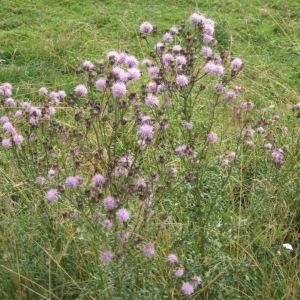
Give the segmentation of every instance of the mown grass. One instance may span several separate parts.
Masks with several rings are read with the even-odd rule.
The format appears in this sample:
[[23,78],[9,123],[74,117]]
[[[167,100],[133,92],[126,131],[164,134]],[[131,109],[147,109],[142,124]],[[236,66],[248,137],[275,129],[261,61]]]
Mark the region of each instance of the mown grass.
[[[145,57],[152,48],[139,38],[138,26],[145,19],[158,26],[160,33],[186,19],[193,11],[198,11],[215,20],[219,52],[229,47],[233,57],[242,57],[246,67],[235,83],[246,88],[241,101],[254,101],[256,109],[267,108],[262,118],[259,113],[240,119],[228,109],[219,108],[215,121],[222,144],[207,151],[206,162],[198,194],[189,184],[177,185],[169,194],[168,189],[160,195],[164,202],[158,202],[159,213],[171,215],[166,225],[169,230],[158,235],[159,246],[156,265],[142,257],[107,268],[101,265],[95,255],[106,239],[95,234],[95,226],[89,223],[66,221],[62,214],[73,210],[73,203],[66,202],[52,208],[43,202],[44,192],[27,181],[27,173],[32,175],[39,171],[35,164],[28,163],[28,169],[20,173],[27,151],[15,161],[14,153],[1,155],[1,177],[0,192],[2,212],[0,237],[1,241],[1,265],[0,296],[7,299],[181,299],[180,287],[173,277],[170,270],[164,267],[166,257],[171,249],[181,257],[190,273],[196,272],[203,277],[204,285],[195,295],[193,299],[297,299],[299,295],[299,193],[299,122],[291,108],[299,101],[300,24],[299,19],[300,4],[297,0],[251,1],[246,5],[241,1],[126,1],[41,1],[1,1],[1,5],[7,9],[0,11],[0,81],[13,83],[15,98],[43,103],[37,92],[41,85],[53,90],[63,89],[70,93],[79,80],[75,72],[85,59],[96,61],[104,57],[109,50],[128,51],[141,59]],[[261,146],[250,150],[239,142],[239,132],[263,118],[268,120],[278,113],[281,121],[270,125],[268,140],[273,137],[276,145],[287,145],[284,168],[274,166]],[[219,153],[227,153],[229,149],[239,151],[239,161],[227,174],[220,166]],[[156,170],[163,174],[163,167],[156,164],[160,153],[150,152],[140,160],[148,166],[147,175]],[[54,165],[73,165],[67,154],[68,146],[60,142],[55,149],[60,148],[60,157],[48,159]],[[75,127],[71,112],[62,110],[58,113],[69,127]],[[130,143],[131,135],[126,140],[117,142],[120,157]],[[200,110],[202,117],[194,122],[200,127],[208,122],[210,114]],[[44,136],[37,151],[45,152],[43,143],[50,139],[54,144],[59,142],[43,131]],[[284,241],[293,244],[295,250],[291,253],[282,248]],[[172,153],[167,152],[169,165],[177,160]],[[254,142],[262,146],[265,138],[257,136]],[[279,134],[281,126],[288,126],[288,134]],[[179,169],[183,178],[186,165],[182,162]],[[94,136],[89,145],[92,149],[96,143]],[[150,237],[155,231],[152,227],[147,233]],[[174,143],[179,135],[174,128]],[[70,170],[67,166],[62,177],[67,175]],[[164,148],[158,148],[158,152],[165,155]],[[83,156],[83,164],[87,164],[88,158]],[[206,129],[199,129],[201,136]]]

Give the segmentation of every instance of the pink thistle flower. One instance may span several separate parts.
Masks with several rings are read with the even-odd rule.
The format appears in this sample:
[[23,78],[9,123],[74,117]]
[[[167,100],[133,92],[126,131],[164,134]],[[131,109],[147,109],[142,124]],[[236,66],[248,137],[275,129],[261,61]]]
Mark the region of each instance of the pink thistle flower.
[[105,264],[109,264],[113,258],[113,254],[109,251],[105,251],[103,252],[102,252],[100,256],[100,260]]
[[57,201],[59,197],[59,193],[58,193],[57,189],[50,189],[46,194],[46,199],[52,202],[53,202]]
[[16,130],[13,125],[9,122],[7,122],[3,124],[3,129],[8,133],[11,135],[12,135],[16,134]]
[[142,34],[146,34],[149,33],[153,31],[153,25],[149,22],[145,21],[147,22],[143,22],[140,26],[140,31]]
[[29,114],[35,117],[40,117],[42,116],[42,112],[41,109],[38,108],[34,106],[31,106],[30,109]]
[[96,185],[96,187],[104,185],[106,182],[106,178],[101,174],[95,174],[93,178],[93,183],[95,187]]
[[2,147],[6,149],[10,148],[12,144],[11,143],[10,139],[6,139],[8,138],[2,140]]
[[213,143],[217,142],[218,138],[217,134],[214,132],[210,132],[207,136],[207,141],[211,143]]
[[206,46],[204,46],[203,48],[202,46],[201,55],[206,58],[208,57],[211,57],[213,53],[212,49],[210,47]]
[[13,106],[15,104],[15,100],[12,98],[10,97],[5,99],[5,104],[8,106]]
[[151,66],[150,68],[149,66],[148,72],[151,77],[157,77],[159,74],[159,68],[155,66]]
[[254,146],[254,142],[252,141],[246,141],[246,146],[251,147],[253,147]]
[[23,141],[23,136],[20,134],[15,134],[13,137],[13,141],[16,145],[20,145]]
[[87,60],[83,62],[83,67],[84,69],[89,71],[93,69],[94,69],[94,65],[91,61]]
[[88,91],[86,87],[84,86],[86,85],[80,84],[75,87],[75,91],[78,96],[83,96],[87,95]]
[[130,68],[137,67],[139,63],[136,57],[132,56],[128,56],[126,60],[126,65]]
[[213,25],[206,23],[204,25],[204,33],[211,36],[215,33],[214,32],[215,29]]
[[119,53],[116,51],[111,51],[107,53],[107,57],[110,61],[111,60],[117,61],[119,58]]
[[108,228],[112,228],[113,224],[111,220],[109,219],[105,219],[102,224],[103,224],[104,227]]
[[222,65],[218,65],[213,62],[209,61],[211,62],[209,62],[205,65],[204,69],[207,74],[222,75],[224,72],[224,67]]
[[167,32],[163,35],[162,41],[163,39],[163,42],[166,42],[171,43],[173,41],[173,37],[171,33]]
[[184,274],[184,269],[182,268],[176,268],[174,271],[174,275],[177,277],[182,277]]
[[172,49],[172,50],[175,54],[179,54],[182,49],[183,48],[179,45],[174,45]]
[[271,143],[267,143],[266,145],[265,143],[265,148],[269,150],[272,148],[272,144]]
[[48,175],[51,179],[51,177],[55,177],[54,176],[56,173],[57,172],[53,169],[51,169],[48,171]]
[[123,52],[119,54],[118,63],[122,64],[126,64],[127,59],[128,55],[126,52]]
[[187,60],[185,56],[184,55],[180,55],[176,57],[176,61],[178,65],[182,65],[182,66],[187,64]]
[[48,94],[48,90],[44,87],[41,87],[39,90],[39,94],[44,96]]
[[5,124],[5,123],[9,122],[9,118],[5,115],[0,117],[0,122],[1,124]]
[[181,291],[184,293],[182,294],[189,295],[193,294],[194,290],[194,288],[192,284],[188,282],[184,282],[181,288]]
[[25,101],[21,103],[21,107],[25,109],[30,108],[30,102],[26,101]]
[[220,83],[219,83],[215,85],[215,91],[217,94],[221,94],[224,90],[224,86]]
[[265,129],[261,126],[257,128],[257,132],[260,133],[264,133],[265,131]]
[[38,176],[40,177],[37,177],[35,182],[40,185],[43,185],[45,183],[46,179],[44,177]]
[[141,73],[139,69],[137,68],[130,68],[128,71],[128,76],[129,80],[137,80],[141,77]]
[[174,254],[170,254],[169,256],[168,254],[167,261],[171,264],[175,264],[179,262],[178,257]]
[[49,94],[49,98],[53,101],[57,99],[57,93],[53,91]]
[[145,179],[141,178],[139,178],[136,183],[135,185],[135,189],[143,189],[147,187],[147,181],[146,183]]
[[107,79],[105,78],[100,78],[96,81],[95,85],[98,90],[103,91],[107,88],[106,87]]
[[145,67],[150,67],[151,65],[151,60],[147,58],[142,61],[142,65],[147,66]]
[[254,103],[252,102],[244,102],[241,106],[241,108],[245,111],[249,111],[253,109],[254,107]]
[[193,13],[189,18],[189,20],[191,23],[198,24],[202,22],[203,24],[205,20],[205,17],[196,13]]
[[127,91],[126,85],[122,82],[118,82],[114,83],[111,89],[112,92],[115,97],[120,97],[125,95]]
[[108,197],[104,199],[104,206],[105,210],[110,211],[111,211],[116,208],[116,204],[117,206],[116,202],[115,198],[114,198],[110,196],[108,196]]
[[205,44],[209,44],[214,45],[216,44],[216,41],[211,35],[205,34],[203,36],[203,41]]
[[229,90],[231,91],[226,92],[225,98],[228,100],[235,100],[237,97],[237,93],[233,90]]
[[170,53],[164,53],[162,59],[164,64],[167,65],[175,60],[174,59],[174,58],[172,54]]
[[82,184],[83,183],[83,179],[79,176],[69,176],[65,181],[65,185],[71,188],[77,187],[78,186]]
[[237,69],[241,69],[243,67],[243,63],[241,59],[240,58],[236,58],[232,60],[231,63],[232,68]]
[[190,122],[186,122],[184,125],[184,126],[187,130],[191,130],[193,128],[193,124]]
[[150,107],[153,107],[158,106],[159,102],[158,98],[156,96],[152,95],[148,95],[148,96],[145,100],[145,104]]
[[183,75],[178,75],[176,79],[176,82],[179,87],[182,87],[188,85],[189,81],[187,76]]
[[230,157],[228,158],[235,159],[237,158],[237,156],[235,152],[231,152],[231,154],[230,152],[228,156]]
[[198,276],[193,276],[191,280],[191,284],[195,287],[196,287],[200,284],[202,283],[202,278]]
[[14,115],[15,118],[17,119],[21,118],[23,113],[22,112],[21,110],[17,110]]
[[147,87],[148,91],[152,93],[152,94],[156,94],[157,92],[157,84],[155,82],[151,82],[147,84]]
[[164,44],[160,42],[158,42],[154,47],[155,50],[159,52],[162,52],[164,48]]
[[57,97],[60,99],[64,99],[67,95],[65,91],[61,90],[57,92]]
[[254,135],[255,131],[254,130],[250,128],[251,129],[246,130],[245,135],[247,137],[252,137]]
[[284,151],[280,148],[276,149],[276,150],[272,152],[272,156],[274,163],[278,164],[282,163],[282,161],[284,158]]
[[177,147],[176,150],[175,150],[178,155],[182,156],[186,155],[187,149],[188,151],[188,146],[184,145],[180,145],[182,146]]
[[142,124],[139,128],[139,133],[145,138],[152,139],[153,135],[153,128],[154,130],[153,126],[152,126],[148,124]]
[[143,251],[145,255],[151,257],[149,256],[154,256],[155,254],[155,249],[153,244],[150,244],[146,245],[143,249]]
[[119,220],[121,222],[127,222],[130,218],[130,213],[127,209],[123,208],[119,209],[116,213],[116,217],[118,221]]

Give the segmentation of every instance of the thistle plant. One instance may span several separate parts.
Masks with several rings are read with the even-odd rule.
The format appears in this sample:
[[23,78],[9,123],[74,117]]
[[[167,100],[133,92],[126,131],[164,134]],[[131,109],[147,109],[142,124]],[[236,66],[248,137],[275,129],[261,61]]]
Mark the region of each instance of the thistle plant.
[[[267,179],[272,183],[283,172],[289,151],[287,145],[287,128],[281,127],[277,135],[279,116],[268,116],[268,111],[255,109],[255,104],[245,99],[245,88],[236,83],[244,67],[243,61],[218,44],[214,37],[215,21],[194,12],[188,20],[164,32],[157,42],[158,29],[148,21],[140,24],[140,36],[147,48],[152,47],[150,54],[140,59],[125,51],[112,51],[99,61],[85,60],[77,71],[80,81],[68,95],[65,91],[49,91],[43,86],[35,100],[19,102],[13,98],[13,87],[7,83],[1,85],[2,162],[7,169],[6,182],[19,171],[12,180],[22,182],[22,188],[8,192],[9,203],[17,202],[19,209],[5,208],[12,215],[19,217],[33,213],[35,218],[27,218],[27,226],[16,225],[16,230],[23,232],[49,259],[49,286],[42,288],[47,276],[37,281],[23,270],[22,285],[37,296],[47,294],[55,299],[115,299],[119,297],[145,299],[179,298],[190,295],[205,299],[209,296],[215,297],[217,293],[214,289],[217,279],[234,280],[233,270],[226,267],[232,258],[241,267],[248,267],[251,252],[247,247],[247,220],[242,221],[242,210],[253,201],[249,186],[256,180],[261,180],[262,170],[251,165],[253,157],[262,157],[260,164],[267,174],[276,174]],[[43,221],[39,231],[45,238],[26,232],[26,226],[33,228]],[[217,245],[219,249],[220,270],[210,254]],[[15,269],[15,259],[11,259],[8,269]]]

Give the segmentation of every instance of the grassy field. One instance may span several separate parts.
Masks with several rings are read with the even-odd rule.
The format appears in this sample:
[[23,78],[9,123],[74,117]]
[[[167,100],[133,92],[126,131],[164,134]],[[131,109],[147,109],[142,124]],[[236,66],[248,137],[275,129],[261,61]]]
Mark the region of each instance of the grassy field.
[[[12,106],[4,93],[0,108],[1,127],[0,186],[0,299],[9,299],[271,299],[300,299],[299,269],[300,211],[299,159],[300,133],[299,115],[300,103],[300,4],[298,0],[248,1],[167,1],[81,1],[71,0],[51,1],[0,0],[0,47],[0,93],[4,88],[4,83],[12,83],[15,102]],[[165,32],[183,21],[187,21],[182,35],[175,36],[176,43],[181,44],[190,63],[187,69],[176,69],[163,62],[163,55],[157,51],[151,58],[156,66],[160,66],[160,79],[153,79],[145,66],[139,65],[142,79],[126,82],[126,94],[118,95],[113,90],[116,78],[108,73],[113,62],[107,60],[106,53],[113,50],[135,56],[140,62],[147,57]],[[219,43],[212,48],[217,62],[219,52],[229,51],[229,57],[218,63],[224,65],[225,73],[218,76],[207,76],[201,68],[209,62],[199,54],[203,43],[195,40],[192,47],[188,39],[195,34],[199,39],[199,29],[187,20],[194,11],[215,21],[215,38]],[[158,27],[158,35],[141,40],[139,27],[145,20]],[[150,80],[165,86],[154,93],[159,103],[151,106],[146,86]],[[87,59],[97,65],[102,58],[105,66],[104,71],[82,71],[82,63]],[[68,97],[44,96],[38,90],[44,86],[50,91],[66,91]],[[230,61],[238,56],[245,63],[242,71],[232,68]],[[107,78],[105,89],[95,88],[95,81],[100,77]],[[180,73],[187,75],[188,83],[180,86],[177,79]],[[225,93],[217,93],[214,88],[217,83],[224,85]],[[103,174],[105,183],[95,183],[95,174]],[[78,84],[86,84],[88,94],[78,92]],[[162,53],[177,54],[167,44]],[[237,99],[232,102],[226,92],[233,92]],[[20,133],[24,139],[19,143],[15,137]],[[6,117],[10,120],[13,129],[8,128]]]

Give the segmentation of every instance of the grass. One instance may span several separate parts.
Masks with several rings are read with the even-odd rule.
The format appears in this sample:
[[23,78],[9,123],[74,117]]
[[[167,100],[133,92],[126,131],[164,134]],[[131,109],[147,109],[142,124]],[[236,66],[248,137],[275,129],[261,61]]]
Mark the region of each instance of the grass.
[[[195,10],[216,21],[217,51],[230,50],[232,57],[242,57],[246,67],[233,84],[246,88],[237,102],[254,101],[255,110],[248,113],[236,113],[237,105],[211,107],[208,102],[215,97],[211,89],[203,96],[187,99],[194,102],[191,112],[195,137],[184,132],[181,127],[185,104],[180,104],[182,94],[174,94],[176,104],[165,115],[171,122],[167,133],[157,133],[155,140],[143,153],[135,149],[138,133],[132,111],[113,108],[114,114],[108,113],[112,98],[100,100],[107,101],[100,116],[110,115],[106,124],[90,113],[90,104],[79,100],[75,106],[68,97],[57,110],[58,125],[54,122],[35,128],[15,121],[26,137],[23,148],[13,147],[0,155],[0,245],[0,296],[4,299],[184,299],[180,290],[182,281],[188,281],[192,275],[201,275],[204,283],[196,289],[191,299],[298,299],[300,294],[299,275],[299,220],[300,216],[299,155],[299,119],[293,107],[299,102],[299,85],[300,27],[299,18],[300,4],[298,0],[251,1],[246,5],[240,1],[131,1],[85,1],[84,5],[76,0],[48,1],[1,1],[0,24],[0,83],[9,82],[14,86],[14,98],[21,101],[28,99],[44,109],[48,108],[37,90],[44,85],[50,90],[63,90],[73,92],[75,86],[87,78],[75,72],[86,58],[97,63],[109,50],[126,51],[140,59],[146,58],[152,48],[153,38],[147,43],[139,38],[139,26],[145,19],[158,26],[160,36],[164,31],[186,19]],[[75,191],[67,189],[53,206],[44,200],[46,191],[61,184],[67,176],[79,173],[88,179],[96,172],[107,173],[129,149],[135,152],[135,173],[126,179],[114,179],[96,195],[85,186]],[[116,225],[110,232],[100,224],[91,221],[91,217],[102,211],[99,205],[106,195],[115,195],[132,213],[132,219],[128,224]],[[137,207],[140,195],[132,187],[138,177],[152,178],[157,173],[160,179],[151,186],[154,195],[151,219],[144,218]],[[181,143],[191,144],[198,152],[201,163],[178,157],[174,151]],[[257,129],[264,120],[268,122],[266,133],[254,137],[255,148],[245,146],[243,134],[247,128]],[[168,253],[176,253],[186,273],[182,280],[174,277],[172,268],[165,263]],[[267,141],[284,150],[285,158],[282,166],[272,163],[271,151],[268,156],[263,146]],[[98,253],[110,249],[120,259],[109,265],[102,265]],[[57,175],[43,187],[34,184],[36,176],[46,176],[50,168],[57,169]],[[219,144],[207,146],[204,140],[211,127],[218,132]],[[141,255],[143,245],[155,242],[155,260]],[[238,158],[227,170],[223,161],[231,150],[238,152]],[[124,244],[115,236],[122,230],[129,230],[132,237]],[[176,179],[169,180],[165,169],[175,166],[178,172]],[[148,112],[142,108],[144,114],[149,113],[157,125],[163,118],[154,110]],[[28,141],[31,133],[37,134],[38,140],[34,147]],[[109,152],[104,158],[96,153],[102,146]],[[292,244],[295,250],[290,252],[282,247],[283,242]],[[83,121],[74,121],[74,115],[85,112]],[[13,113],[1,103],[1,115]],[[72,146],[79,152],[74,160],[69,154]],[[94,122],[90,132],[84,120],[89,118]],[[125,117],[129,125],[116,126]],[[139,91],[138,85],[133,85],[133,91]],[[274,115],[279,115],[279,122],[274,121]],[[6,136],[1,130],[1,140]],[[203,80],[209,86],[210,80]]]

